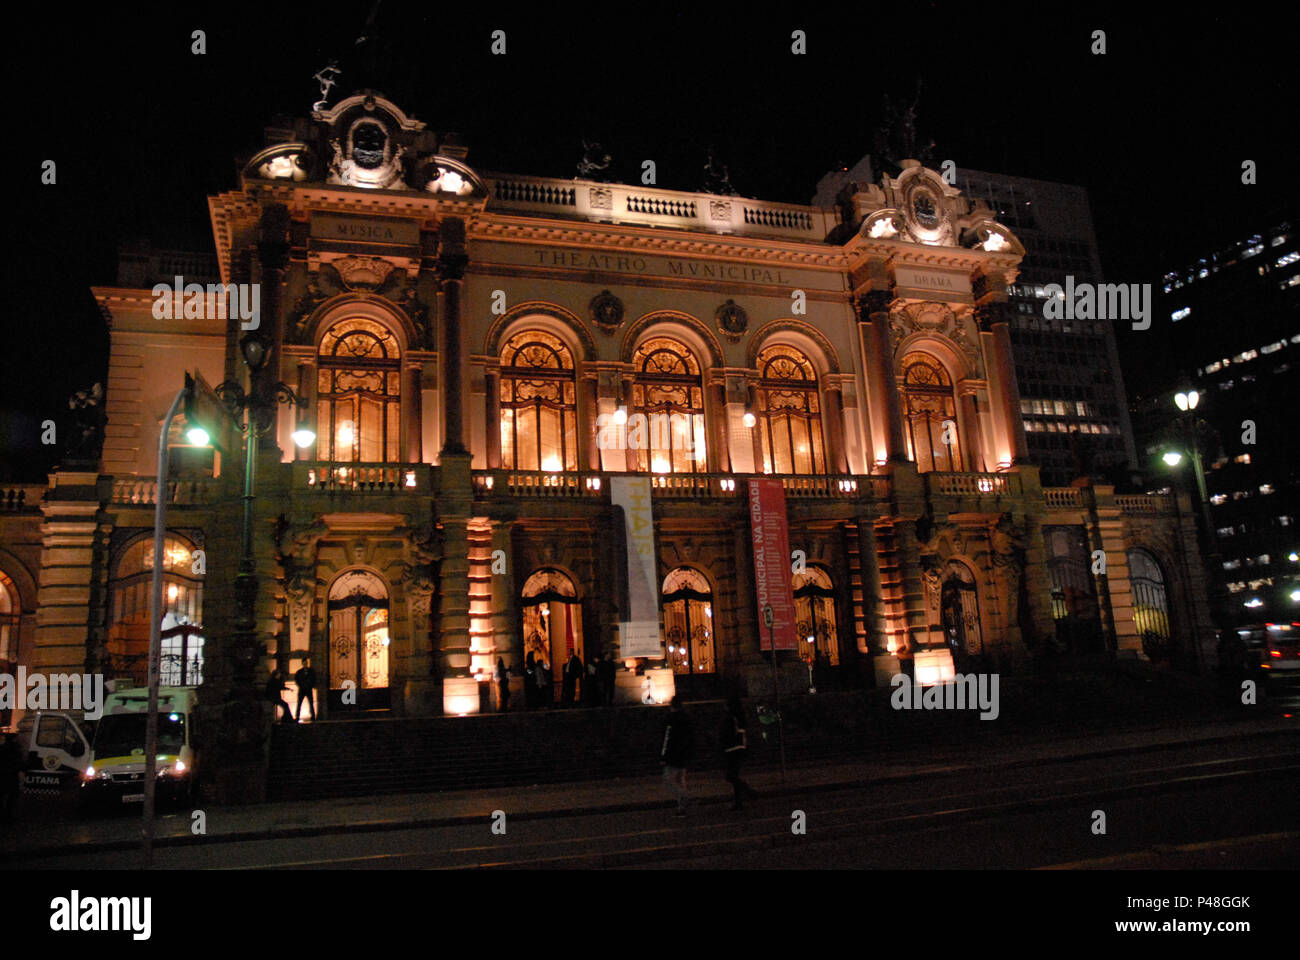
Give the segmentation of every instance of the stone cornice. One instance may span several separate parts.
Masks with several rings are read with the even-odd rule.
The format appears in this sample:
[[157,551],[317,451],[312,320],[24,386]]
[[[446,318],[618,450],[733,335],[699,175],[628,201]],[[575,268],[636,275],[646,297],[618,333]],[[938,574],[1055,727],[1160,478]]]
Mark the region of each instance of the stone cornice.
[[648,227],[594,224],[583,222],[499,214],[483,214],[470,221],[468,240],[479,241],[549,244],[601,250],[620,249],[679,256],[691,256],[771,263],[783,263],[839,272],[847,268],[846,258],[838,248],[792,241],[724,237]]

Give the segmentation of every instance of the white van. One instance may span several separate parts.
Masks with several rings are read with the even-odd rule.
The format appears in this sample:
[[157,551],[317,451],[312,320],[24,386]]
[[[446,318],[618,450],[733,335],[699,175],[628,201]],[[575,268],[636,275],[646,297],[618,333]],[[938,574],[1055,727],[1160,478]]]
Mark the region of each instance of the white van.
[[[148,688],[133,688],[115,691],[107,696],[103,714],[96,727],[88,763],[82,775],[81,796],[84,807],[100,803],[127,804],[142,803],[144,798],[145,747]],[[195,744],[197,690],[193,687],[160,687],[158,702],[157,765],[157,798],[161,803],[169,800],[190,804],[197,796],[199,756]]]
[[18,740],[24,764],[24,788],[29,791],[47,792],[60,790],[73,777],[82,774],[90,761],[91,751],[87,736],[73,717],[66,713],[56,711],[36,710],[27,712],[18,724]]

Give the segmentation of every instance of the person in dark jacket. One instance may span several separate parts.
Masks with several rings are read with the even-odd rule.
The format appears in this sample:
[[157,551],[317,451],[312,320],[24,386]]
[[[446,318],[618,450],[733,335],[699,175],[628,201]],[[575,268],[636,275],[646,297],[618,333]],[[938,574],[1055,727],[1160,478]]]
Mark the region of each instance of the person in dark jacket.
[[747,739],[746,722],[743,707],[738,697],[733,696],[727,701],[725,717],[723,721],[719,739],[723,751],[725,778],[732,786],[734,795],[732,810],[742,810],[744,798],[755,799],[759,794],[740,777],[740,766],[747,752]]
[[[283,721],[290,721],[293,717],[289,706],[282,696],[286,687],[279,669],[273,669],[266,686],[267,699],[274,704],[273,719],[279,719]],[[283,718],[279,717],[279,709],[283,709]]]
[[563,669],[562,698],[562,703],[566,705],[577,702],[578,683],[583,673],[583,664],[574,650],[569,659],[565,664]]
[[316,680],[315,673],[311,666],[310,656],[303,659],[303,666],[294,673],[294,680],[297,686],[298,695],[294,715],[295,722],[299,719],[302,708],[305,702],[308,708],[311,719],[315,721],[314,702],[314,688]]
[[665,729],[660,757],[665,782],[677,797],[677,817],[684,817],[689,800],[686,783],[686,769],[692,758],[694,744],[692,723],[685,711],[679,696],[674,696],[671,701],[669,717]]
[[611,654],[607,653],[597,664],[597,676],[601,706],[613,706],[616,669]]
[[510,695],[509,672],[502,656],[498,658],[494,674],[494,679],[498,686],[499,712],[507,712]]

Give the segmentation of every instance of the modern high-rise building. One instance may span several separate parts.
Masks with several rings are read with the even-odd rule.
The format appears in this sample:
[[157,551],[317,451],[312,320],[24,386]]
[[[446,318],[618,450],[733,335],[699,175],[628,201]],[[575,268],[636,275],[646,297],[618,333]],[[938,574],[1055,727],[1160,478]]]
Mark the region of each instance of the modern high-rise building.
[[[1189,453],[1194,439],[1203,459],[1213,560],[1223,593],[1225,622],[1237,624],[1300,619],[1300,603],[1291,596],[1300,586],[1300,441],[1293,411],[1300,388],[1300,219],[1293,208],[1280,210],[1262,222],[1253,234],[1206,245],[1204,254],[1168,270],[1156,284],[1156,307],[1150,332],[1151,344],[1132,351],[1133,421],[1137,427],[1143,467],[1154,489],[1180,482],[1195,487],[1190,456],[1173,471],[1161,459],[1171,449]],[[1196,391],[1196,408],[1183,413],[1175,406],[1175,394]]]
[[1010,326],[1031,459],[1042,467],[1044,483],[1068,483],[1084,468],[1123,483],[1138,464],[1114,328],[1110,319],[1056,320],[1043,317],[1048,284],[1064,286],[1069,275],[1076,284],[1104,282],[1086,189],[1079,186],[961,168],[957,172],[957,185],[966,195],[983,200],[1002,222],[1014,229],[1027,250],[1018,279],[1009,290]]

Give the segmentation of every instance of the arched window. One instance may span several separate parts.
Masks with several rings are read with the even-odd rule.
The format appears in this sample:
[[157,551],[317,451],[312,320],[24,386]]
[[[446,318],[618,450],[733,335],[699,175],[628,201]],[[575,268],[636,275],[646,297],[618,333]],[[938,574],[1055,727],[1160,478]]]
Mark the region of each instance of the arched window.
[[705,449],[705,423],[701,369],[693,353],[678,341],[663,336],[646,340],[637,348],[634,357],[635,380],[633,390],[634,413],[630,414],[627,426],[627,447],[634,455],[638,470],[657,473],[707,472]]
[[685,567],[679,567],[670,572],[663,582],[662,595],[667,656],[675,673],[694,676],[716,672],[716,639],[713,634],[713,599],[709,582],[699,571]]
[[[199,685],[203,680],[202,575],[194,573],[193,546],[175,535],[164,539],[163,566],[162,655],[160,681],[165,685]],[[111,670],[116,675],[129,677],[138,684],[147,683],[147,664],[150,629],[149,610],[154,558],[153,537],[142,537],[129,545],[118,558],[110,584],[110,621],[107,642]]]
[[963,469],[961,447],[956,423],[955,400],[951,379],[941,362],[929,354],[913,353],[905,356],[901,364],[903,376],[902,399],[909,459],[916,463],[919,471],[959,471]]
[[529,653],[533,654],[535,660],[547,664],[551,669],[553,682],[562,677],[562,669],[572,653],[576,652],[580,659],[585,659],[582,638],[581,608],[573,582],[565,573],[552,568],[543,568],[534,572],[525,583],[521,596],[525,662]]
[[796,632],[802,658],[825,657],[833,667],[840,663],[837,629],[835,594],[830,576],[819,567],[805,567],[805,572],[792,574],[792,583],[795,606]]
[[556,472],[577,469],[578,450],[575,369],[571,352],[556,336],[540,331],[526,331],[509,338],[502,351],[500,372],[502,465],[508,469]]
[[6,665],[17,660],[20,613],[21,609],[18,592],[13,582],[7,575],[0,571],[0,665]]
[[1095,583],[1091,570],[1091,555],[1087,545],[1086,530],[1081,526],[1053,526],[1043,528],[1052,592],[1051,596],[1057,646],[1060,650],[1082,653],[1100,649],[1102,642],[1100,615]]
[[1149,656],[1156,652],[1168,651],[1171,636],[1165,579],[1162,569],[1152,554],[1143,549],[1131,549],[1127,554],[1133,602],[1133,614],[1138,633]]
[[[328,596],[330,704],[334,710],[352,709],[363,710],[386,709],[390,707],[389,676],[389,597],[387,587],[379,577],[367,570],[347,570],[331,583]],[[342,693],[350,688],[354,695],[346,704]]]
[[320,344],[317,403],[318,459],[339,462],[398,462],[400,458],[400,352],[397,340],[387,328],[372,320],[356,318],[339,322],[328,330]]
[[804,354],[790,346],[777,345],[764,348],[756,358],[759,373],[758,412],[764,472],[779,474],[824,474],[826,470],[820,419],[819,397],[815,372],[811,363]]

